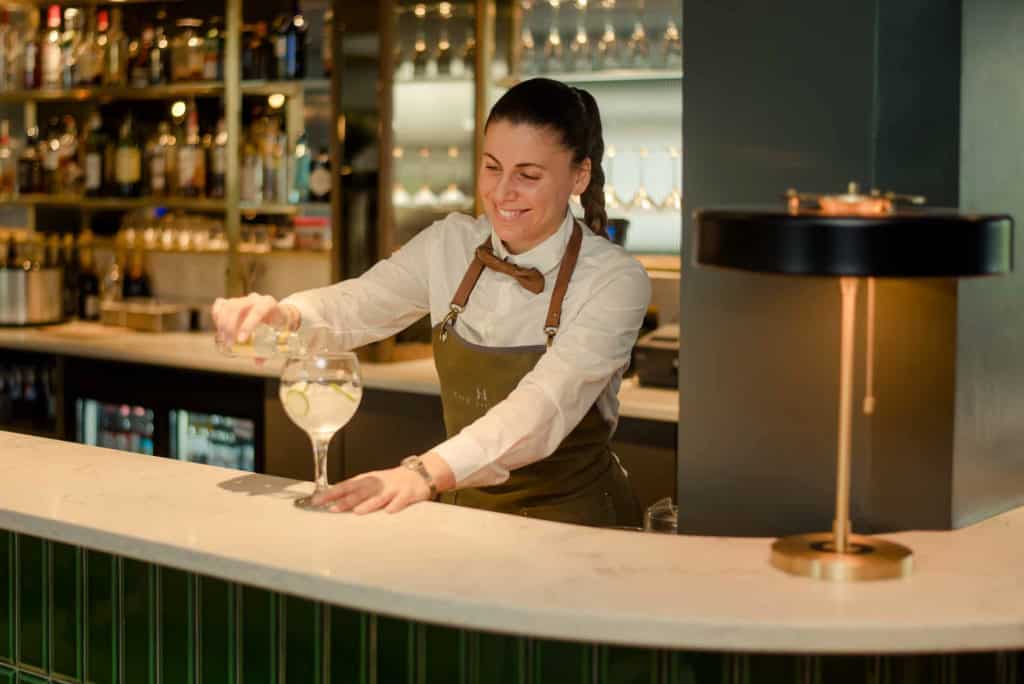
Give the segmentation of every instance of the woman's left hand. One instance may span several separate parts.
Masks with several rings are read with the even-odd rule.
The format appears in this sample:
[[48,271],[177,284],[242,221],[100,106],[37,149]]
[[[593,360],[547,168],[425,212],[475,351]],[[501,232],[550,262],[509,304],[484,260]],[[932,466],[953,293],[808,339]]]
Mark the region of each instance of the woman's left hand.
[[390,513],[399,512],[409,505],[429,499],[430,490],[424,479],[415,471],[400,466],[391,469],[375,471],[359,475],[332,486],[323,494],[313,498],[314,505],[322,506],[333,512],[343,512],[350,511],[357,514],[369,513],[383,508]]

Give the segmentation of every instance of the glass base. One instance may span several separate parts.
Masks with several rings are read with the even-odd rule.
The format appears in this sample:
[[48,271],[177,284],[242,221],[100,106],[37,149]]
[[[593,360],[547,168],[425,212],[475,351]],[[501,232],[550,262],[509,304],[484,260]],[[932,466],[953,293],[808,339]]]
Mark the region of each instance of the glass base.
[[329,506],[317,506],[312,504],[312,495],[308,495],[294,500],[294,507],[313,512],[330,513]]

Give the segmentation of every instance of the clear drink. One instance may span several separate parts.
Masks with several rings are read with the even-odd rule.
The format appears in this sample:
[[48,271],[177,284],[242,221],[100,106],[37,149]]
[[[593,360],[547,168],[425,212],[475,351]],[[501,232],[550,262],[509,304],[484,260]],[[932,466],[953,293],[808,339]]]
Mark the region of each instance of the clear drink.
[[281,382],[279,395],[286,413],[293,422],[310,435],[329,438],[351,420],[361,401],[363,388],[351,382],[315,382],[300,381],[289,383]]

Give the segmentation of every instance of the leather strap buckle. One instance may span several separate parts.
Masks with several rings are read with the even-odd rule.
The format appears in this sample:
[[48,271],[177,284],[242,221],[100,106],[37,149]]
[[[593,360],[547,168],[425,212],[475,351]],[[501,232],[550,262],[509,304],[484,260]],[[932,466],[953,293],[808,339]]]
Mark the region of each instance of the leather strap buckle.
[[449,329],[453,327],[458,316],[464,309],[459,305],[451,303],[449,312],[442,321],[440,333],[440,340],[444,343],[447,339]]

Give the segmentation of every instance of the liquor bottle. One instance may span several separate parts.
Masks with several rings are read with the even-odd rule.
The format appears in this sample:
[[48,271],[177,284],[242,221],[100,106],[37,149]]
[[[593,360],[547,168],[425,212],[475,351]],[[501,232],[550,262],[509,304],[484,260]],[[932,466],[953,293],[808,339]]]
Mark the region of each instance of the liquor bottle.
[[79,260],[78,251],[74,237],[71,233],[65,233],[61,242],[61,262],[64,268],[63,299],[63,309],[65,318],[72,318],[77,316],[78,306]]
[[129,112],[125,117],[120,128],[115,158],[115,182],[117,194],[123,197],[139,197],[141,182],[141,152],[133,123],[132,116]]
[[155,40],[155,31],[150,25],[144,28],[135,52],[130,61],[130,83],[133,88],[144,88],[150,83],[151,71],[150,61]]
[[332,75],[334,63],[333,58],[333,39],[334,21],[333,8],[329,7],[325,10],[323,18],[323,31],[321,47],[321,57],[323,65],[324,75],[329,78]]
[[40,49],[38,29],[39,21],[39,15],[35,12],[28,12],[28,24],[23,52],[22,70],[23,88],[28,89],[35,89],[40,87]]
[[147,179],[148,195],[154,197],[162,197],[166,195],[168,190],[166,160],[162,140],[169,131],[169,124],[165,122],[160,122],[158,129],[146,144],[145,159],[145,166]]
[[95,269],[91,231],[84,229],[79,239],[79,264],[77,286],[77,316],[83,320],[98,320],[100,312],[99,301],[100,290],[98,277]]
[[152,291],[149,277],[145,270],[144,263],[144,255],[142,249],[137,249],[132,254],[122,282],[122,295],[124,299],[135,297],[152,297]]
[[60,239],[56,233],[51,233],[45,239],[45,247],[44,256],[42,268],[60,268],[63,266]]
[[84,21],[84,29],[79,38],[75,51],[74,85],[87,85],[92,83],[95,70],[94,66],[95,44],[97,36],[96,31],[96,9],[91,7],[86,10],[87,14]]
[[208,80],[223,80],[223,63],[222,58],[225,39],[222,18],[214,17],[209,21],[204,46],[204,56],[203,79]]
[[187,121],[185,139],[178,147],[177,169],[178,173],[178,189],[180,194],[186,197],[202,197],[205,193],[205,182],[206,178],[205,157],[200,138],[198,120],[198,115],[194,102],[190,107]]
[[268,202],[283,202],[285,197],[282,191],[286,185],[282,185],[282,181],[286,181],[284,166],[283,144],[281,142],[280,123],[276,117],[268,117],[262,134],[261,150],[263,169],[263,201]]
[[105,56],[103,74],[103,84],[110,86],[124,86],[126,82],[127,40],[122,30],[121,8],[115,6],[111,11],[111,21],[109,29],[106,34]]
[[37,193],[42,192],[42,171],[40,159],[38,137],[39,133],[38,128],[33,126],[28,129],[26,135],[26,143],[19,157],[17,164],[17,177],[18,193],[23,194]]
[[251,202],[261,202],[263,198],[263,169],[262,160],[255,145],[250,142],[244,146],[243,163],[240,176],[240,197],[242,201]]
[[327,149],[322,146],[312,166],[310,175],[309,194],[311,201],[322,202],[330,201],[331,194],[332,180],[330,158]]
[[49,5],[47,12],[46,30],[42,41],[41,54],[42,88],[58,88],[62,87],[61,74],[61,13],[59,5]]
[[12,42],[12,32],[10,27],[8,10],[5,8],[0,8],[0,92],[5,92],[16,88],[12,79],[13,72],[12,65],[14,61],[14,52]]
[[166,194],[170,196],[178,193],[177,153],[178,137],[172,128],[171,123],[164,121],[159,125],[159,140],[164,160],[164,171],[166,182]]
[[16,169],[17,161],[15,153],[11,145],[9,123],[8,119],[2,119],[0,123],[0,196],[12,196],[16,190]]
[[278,80],[284,80],[288,78],[287,73],[288,34],[290,22],[285,15],[280,15],[274,20],[271,30],[270,39],[272,46],[272,59],[270,63],[271,67],[269,77]]
[[242,58],[242,78],[245,80],[255,80],[263,77],[259,74],[261,49],[260,47],[256,25],[249,24],[244,26],[242,40],[243,45]]
[[60,145],[58,154],[59,162],[59,177],[61,192],[68,193],[80,193],[83,187],[84,175],[79,156],[79,135],[76,121],[72,115],[66,114],[62,117],[61,124]]
[[293,0],[291,16],[288,20],[285,28],[286,42],[284,78],[293,80],[305,78],[306,73],[306,34],[308,26],[300,8],[298,0]]
[[85,143],[84,161],[85,167],[85,195],[95,197],[103,194],[106,175],[105,170],[105,151],[107,144],[107,136],[103,133],[101,116],[99,111],[93,111],[89,118]]
[[63,30],[60,37],[60,47],[61,55],[60,60],[61,84],[64,89],[72,89],[78,81],[78,52],[82,31],[82,16],[80,10],[74,7],[66,7],[63,14],[64,18]]
[[61,192],[60,171],[60,121],[58,117],[51,117],[48,122],[46,137],[42,147],[42,192],[49,194],[57,194]]
[[215,198],[223,198],[226,193],[226,181],[227,151],[228,137],[225,120],[221,117],[217,123],[216,132],[211,143],[209,159],[208,196]]
[[298,138],[294,151],[293,168],[291,176],[292,180],[292,185],[289,195],[289,202],[294,203],[302,202],[308,200],[311,164],[307,133],[303,131]]
[[157,14],[157,24],[154,31],[154,42],[150,49],[149,66],[149,81],[151,85],[165,84],[170,81],[171,65],[171,55],[170,42],[166,34],[165,24],[166,20],[166,11],[161,9]]

